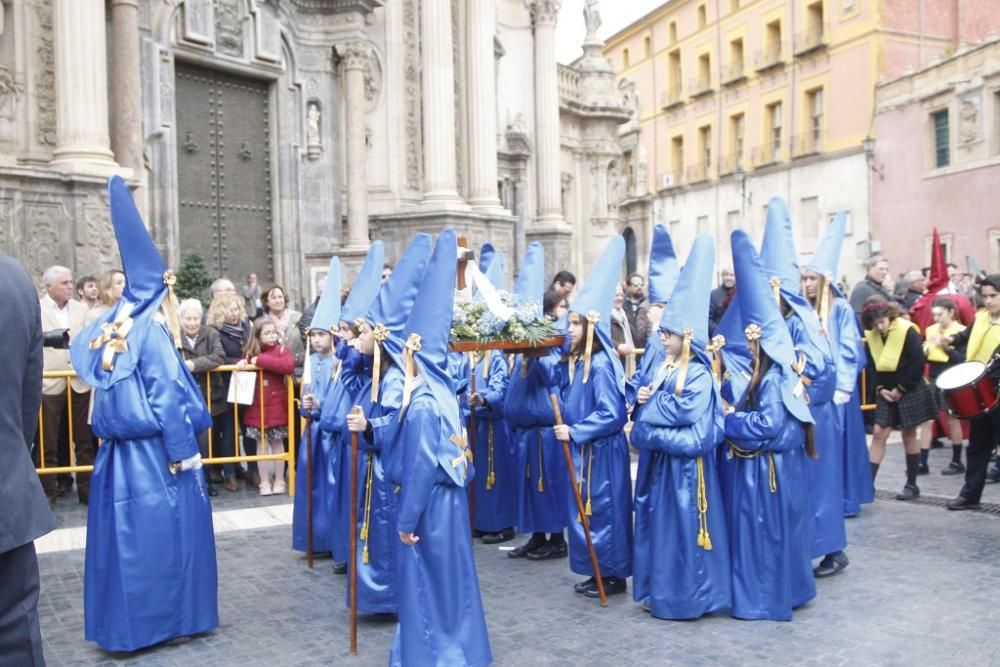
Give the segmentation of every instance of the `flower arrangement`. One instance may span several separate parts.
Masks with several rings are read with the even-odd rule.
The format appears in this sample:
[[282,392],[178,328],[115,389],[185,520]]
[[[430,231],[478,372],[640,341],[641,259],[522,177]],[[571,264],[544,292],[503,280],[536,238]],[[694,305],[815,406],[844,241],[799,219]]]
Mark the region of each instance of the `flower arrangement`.
[[514,311],[509,320],[505,321],[490,311],[485,301],[474,301],[455,305],[450,337],[453,342],[464,342],[487,343],[498,341],[514,341],[532,346],[558,335],[551,321],[542,314],[541,304],[534,300],[524,299],[504,290],[497,290],[504,305]]

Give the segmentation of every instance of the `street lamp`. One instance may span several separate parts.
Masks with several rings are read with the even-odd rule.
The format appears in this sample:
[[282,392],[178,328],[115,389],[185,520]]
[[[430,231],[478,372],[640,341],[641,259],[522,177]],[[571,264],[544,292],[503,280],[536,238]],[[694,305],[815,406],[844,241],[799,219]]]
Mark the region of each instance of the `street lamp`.
[[884,180],[884,165],[876,165],[874,155],[876,140],[872,137],[868,137],[863,140],[862,145],[866,161],[871,171],[879,175],[879,180]]

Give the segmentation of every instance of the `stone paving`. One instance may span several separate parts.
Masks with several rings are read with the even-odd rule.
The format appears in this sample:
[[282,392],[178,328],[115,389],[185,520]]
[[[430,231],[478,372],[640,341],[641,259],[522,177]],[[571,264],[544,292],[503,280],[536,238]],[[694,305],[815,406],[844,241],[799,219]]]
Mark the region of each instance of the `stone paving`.
[[[723,614],[691,622],[665,622],[648,617],[627,595],[613,598],[607,608],[573,593],[571,587],[579,578],[569,572],[566,560],[545,562],[511,561],[495,546],[476,545],[476,555],[496,665],[964,665],[1000,665],[1000,644],[994,641],[1000,617],[996,596],[1000,588],[1000,518],[983,513],[952,513],[939,508],[879,500],[848,523],[851,565],[842,576],[818,582],[818,597],[787,623],[737,621]],[[359,630],[359,655],[349,656],[344,577],[332,574],[329,560],[319,560],[312,572],[290,548],[290,526],[228,532],[218,535],[220,628],[208,635],[126,656],[108,654],[82,639],[82,549],[41,555],[42,591],[40,610],[47,659],[50,665],[248,666],[385,665],[395,623],[382,619],[363,618]],[[923,493],[952,497],[960,479],[939,475],[951,452],[936,449],[932,454],[932,475],[920,477]],[[902,483],[902,451],[891,445],[877,486],[895,492]],[[216,507],[229,508],[289,501],[222,492]],[[1000,501],[1000,485],[991,485],[983,500]],[[62,501],[59,514],[83,514],[70,502]]]

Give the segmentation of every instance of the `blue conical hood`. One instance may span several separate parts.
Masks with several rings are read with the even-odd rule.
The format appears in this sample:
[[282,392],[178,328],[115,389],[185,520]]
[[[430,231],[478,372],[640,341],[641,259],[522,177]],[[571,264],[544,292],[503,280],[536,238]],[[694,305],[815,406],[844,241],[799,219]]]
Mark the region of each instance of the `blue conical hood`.
[[341,319],[341,296],[340,296],[342,280],[340,258],[334,255],[330,261],[324,284],[324,288],[309,326],[309,329],[332,331],[338,324]]
[[[621,277],[622,264],[625,256],[625,243],[622,235],[616,235],[609,240],[602,254],[592,268],[581,290],[569,307],[569,311],[578,313],[582,317],[587,317],[591,313],[597,313],[599,319],[594,331],[615,368],[616,377],[620,380],[624,377],[624,371],[612,340],[610,327],[612,307],[616,289]],[[624,391],[622,383],[618,382],[618,387]]]
[[478,268],[482,273],[486,273],[494,254],[498,251],[492,243],[486,242],[481,247],[479,257]]
[[134,202],[130,191],[124,180],[118,176],[113,176],[108,182],[108,190],[111,218],[126,278],[125,297],[137,306],[134,312],[138,312],[147,303],[158,300],[166,293],[167,287],[164,282],[164,275],[167,268],[148,231]]
[[822,239],[806,268],[826,277],[832,281],[836,277],[838,269],[840,256],[846,231],[846,213],[838,210],[833,220],[826,230]]
[[787,206],[784,200],[779,197],[774,197],[768,203],[765,229],[760,254],[760,258],[769,278],[779,278],[782,290],[796,293],[800,293],[800,272],[796,255],[792,226]]
[[535,241],[528,245],[515,282],[514,293],[522,299],[529,299],[537,302],[541,308],[543,302],[545,286],[544,246],[539,242]]
[[680,274],[679,264],[667,226],[662,224],[657,224],[654,229],[650,253],[648,287],[648,299],[650,304],[666,304],[669,299]]
[[384,263],[384,248],[382,240],[375,240],[371,245],[364,261],[355,279],[349,295],[343,305],[340,319],[350,323],[364,316],[375,300],[381,288],[381,275]]
[[386,327],[391,334],[397,337],[402,336],[407,317],[412,307],[428,264],[432,248],[432,241],[430,235],[423,233],[418,233],[411,242],[386,282],[379,290],[365,317],[372,327],[380,324]]
[[505,277],[504,273],[505,265],[505,259],[503,253],[497,250],[493,253],[487,266],[483,272],[495,289],[505,289]]
[[692,329],[692,351],[705,361],[711,361],[707,357],[709,305],[715,258],[714,244],[710,236],[703,234],[696,237],[686,261],[666,306],[660,324],[660,329],[683,337],[685,329]]
[[731,241],[736,279],[736,300],[739,305],[740,323],[744,331],[751,325],[757,325],[761,330],[760,344],[763,350],[781,370],[783,375],[783,399],[787,408],[801,421],[812,422],[809,410],[803,398],[794,396],[794,390],[799,380],[792,367],[795,357],[792,338],[774,296],[773,290],[761,260],[756,253],[749,235],[743,230],[737,230],[732,233]]

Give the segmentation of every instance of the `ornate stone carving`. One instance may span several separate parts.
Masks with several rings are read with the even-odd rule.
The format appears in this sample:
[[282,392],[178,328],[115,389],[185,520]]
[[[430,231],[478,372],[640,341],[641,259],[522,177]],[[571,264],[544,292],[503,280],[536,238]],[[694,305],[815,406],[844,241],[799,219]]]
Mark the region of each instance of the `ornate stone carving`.
[[550,23],[555,24],[557,20],[559,10],[561,6],[561,0],[525,0],[530,12],[533,23]]
[[0,65],[0,140],[7,139],[13,139],[15,135],[15,128],[14,121],[17,114],[18,102],[24,89],[23,84],[16,79],[11,71],[6,67]]
[[975,141],[979,135],[979,108],[976,99],[964,99],[961,101],[960,116],[960,137],[962,143],[970,143]]
[[405,46],[404,85],[406,117],[405,121],[407,141],[406,150],[406,185],[410,190],[419,192],[421,188],[421,144],[420,77],[419,26],[419,7],[418,0],[404,0],[403,9],[404,42]]
[[94,194],[83,206],[83,221],[81,231],[77,241],[77,249],[78,265],[81,269],[91,273],[98,273],[120,265],[114,233],[112,228],[106,196]]
[[365,71],[364,84],[366,100],[369,112],[377,105],[383,81],[383,75],[381,63],[377,53],[374,49],[370,49],[368,61],[368,65]]
[[56,117],[54,47],[53,13],[51,0],[40,0],[34,5],[39,28],[36,52],[38,59],[38,70],[35,76],[36,138],[39,144],[56,146]]
[[30,275],[37,276],[41,275],[45,268],[61,261],[59,249],[59,238],[58,231],[62,226],[60,222],[62,207],[57,203],[35,203],[24,205],[24,220],[27,237],[24,241],[23,248],[26,268]]
[[321,110],[320,102],[316,100],[310,100],[307,105],[306,118],[306,126],[307,158],[311,160],[318,160],[322,153]]
[[371,57],[371,48],[366,42],[357,41],[348,43],[339,51],[341,56],[343,65],[345,69],[367,69],[369,65],[369,61]]
[[21,253],[16,252],[10,237],[9,231],[12,219],[12,203],[10,199],[0,199],[0,252],[13,256],[17,256]]
[[238,0],[215,0],[215,20],[216,42],[217,49],[230,55],[243,56],[243,32],[241,12]]

